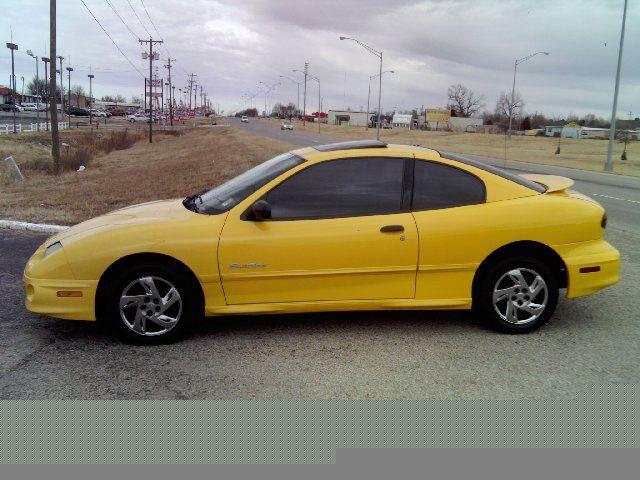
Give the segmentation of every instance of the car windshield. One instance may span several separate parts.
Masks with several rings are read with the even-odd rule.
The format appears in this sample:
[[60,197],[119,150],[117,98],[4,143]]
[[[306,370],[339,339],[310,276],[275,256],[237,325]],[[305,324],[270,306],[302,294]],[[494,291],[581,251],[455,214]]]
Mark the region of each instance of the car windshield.
[[210,214],[217,214],[228,210],[243,200],[249,195],[283,173],[305,161],[304,159],[291,153],[286,153],[275,157],[208,191],[200,195],[189,197],[183,202],[185,206],[199,213]]

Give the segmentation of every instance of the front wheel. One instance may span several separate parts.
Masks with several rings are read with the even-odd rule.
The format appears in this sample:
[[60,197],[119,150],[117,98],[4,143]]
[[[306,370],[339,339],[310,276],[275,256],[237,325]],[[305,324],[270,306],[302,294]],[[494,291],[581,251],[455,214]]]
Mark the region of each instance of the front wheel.
[[493,329],[507,333],[525,333],[537,329],[549,320],[556,308],[558,299],[558,282],[556,277],[547,265],[537,259],[523,256],[506,259],[498,262],[489,268],[480,279],[474,293],[474,305],[486,323]]
[[110,284],[105,300],[102,304],[109,323],[115,332],[129,342],[144,344],[152,344],[169,343],[187,335],[198,318],[202,316],[203,309],[193,284],[189,277],[181,272],[164,265],[147,264],[129,268],[117,275]]

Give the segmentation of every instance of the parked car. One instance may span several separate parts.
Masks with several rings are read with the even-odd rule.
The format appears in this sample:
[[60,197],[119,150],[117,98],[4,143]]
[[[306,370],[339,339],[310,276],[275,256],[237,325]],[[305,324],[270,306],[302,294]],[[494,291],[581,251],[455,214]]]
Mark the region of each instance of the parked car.
[[67,106],[66,109],[66,113],[71,116],[75,116],[82,117],[89,116],[89,110],[84,108],[77,107],[71,106]]
[[22,107],[24,111],[38,111],[38,107],[36,103],[22,103],[21,107]]
[[12,111],[19,112],[23,111],[23,108],[19,105],[8,102],[0,105],[0,110],[5,111]]
[[25,268],[26,306],[32,312],[70,319],[100,320],[130,341],[158,343],[179,339],[206,316],[259,313],[283,313],[334,310],[410,309],[474,309],[492,328],[509,333],[525,333],[540,327],[552,317],[562,288],[568,298],[586,296],[619,281],[620,253],[603,239],[607,213],[597,202],[571,189],[573,180],[551,175],[516,175],[464,157],[414,146],[390,145],[377,141],[358,141],[310,147],[279,155],[206,192],[181,199],[156,201],[115,211],[77,225],[46,240],[29,260]]
[[124,110],[117,108],[112,108],[108,110],[111,114],[113,116],[125,116],[126,114]]
[[248,117],[246,116],[242,116],[241,119],[241,123],[248,123],[249,121]]
[[99,109],[92,109],[91,112],[92,115],[96,117],[105,118],[108,116],[106,111]]
[[291,121],[287,120],[286,120],[282,123],[281,128],[281,130],[293,130],[293,125]]
[[149,117],[148,114],[140,113],[136,113],[134,114],[126,115],[126,119],[130,122],[144,121],[148,121]]

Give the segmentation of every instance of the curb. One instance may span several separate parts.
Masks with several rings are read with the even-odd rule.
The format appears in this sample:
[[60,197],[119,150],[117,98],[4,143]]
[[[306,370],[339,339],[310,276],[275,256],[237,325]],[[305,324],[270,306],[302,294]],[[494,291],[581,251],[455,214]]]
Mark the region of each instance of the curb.
[[58,233],[66,230],[70,227],[64,226],[44,224],[40,224],[25,222],[5,220],[0,220],[0,228],[16,230],[31,231],[45,233]]

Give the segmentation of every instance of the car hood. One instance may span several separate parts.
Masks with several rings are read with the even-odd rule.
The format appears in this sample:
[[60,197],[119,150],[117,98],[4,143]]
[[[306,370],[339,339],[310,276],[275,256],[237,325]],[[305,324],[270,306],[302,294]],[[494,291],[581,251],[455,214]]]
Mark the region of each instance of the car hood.
[[154,201],[122,208],[77,224],[64,231],[57,234],[49,238],[46,243],[47,245],[64,240],[82,233],[86,233],[91,230],[119,226],[125,226],[129,224],[153,223],[161,221],[185,219],[189,217],[197,214],[186,209],[182,203],[182,199],[166,200]]

